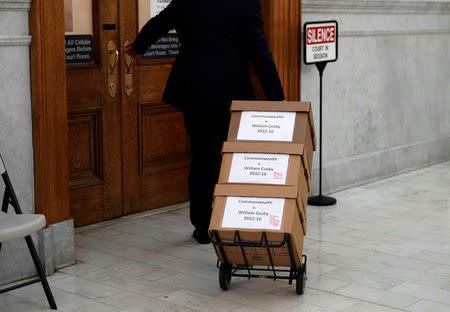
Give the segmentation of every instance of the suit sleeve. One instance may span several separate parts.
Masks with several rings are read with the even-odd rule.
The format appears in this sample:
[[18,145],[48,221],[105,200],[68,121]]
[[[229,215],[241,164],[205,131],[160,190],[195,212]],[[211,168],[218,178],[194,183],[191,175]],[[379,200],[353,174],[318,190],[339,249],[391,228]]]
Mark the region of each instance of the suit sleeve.
[[144,54],[148,47],[157,42],[160,38],[166,34],[171,30],[175,28],[176,14],[176,4],[177,0],[173,0],[169,5],[156,16],[150,19],[141,30],[137,36],[133,43],[134,50],[139,54]]
[[264,26],[261,9],[260,0],[251,0],[251,5],[249,8],[247,18],[246,17],[247,38],[245,38],[247,42],[250,55],[250,58],[268,101],[283,101],[285,97],[278,72],[266,39],[264,31]]

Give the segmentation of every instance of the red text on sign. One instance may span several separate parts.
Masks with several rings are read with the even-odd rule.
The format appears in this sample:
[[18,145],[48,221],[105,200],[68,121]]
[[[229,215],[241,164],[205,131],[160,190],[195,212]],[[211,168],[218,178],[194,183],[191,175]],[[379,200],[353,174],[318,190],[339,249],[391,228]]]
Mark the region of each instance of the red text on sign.
[[316,44],[333,43],[335,42],[335,38],[336,27],[334,26],[321,26],[319,27],[315,27],[307,28],[307,44],[310,45]]

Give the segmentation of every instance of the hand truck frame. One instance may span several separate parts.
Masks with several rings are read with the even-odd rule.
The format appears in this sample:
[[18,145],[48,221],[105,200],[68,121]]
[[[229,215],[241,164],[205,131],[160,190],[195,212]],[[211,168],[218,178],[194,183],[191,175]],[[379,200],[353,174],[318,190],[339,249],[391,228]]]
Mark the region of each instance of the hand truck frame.
[[[213,230],[210,235],[211,241],[214,247],[219,253],[220,257],[217,261],[217,266],[219,270],[219,284],[222,290],[226,290],[230,288],[231,280],[233,276],[238,277],[270,279],[276,280],[281,279],[289,280],[289,284],[292,285],[293,280],[296,280],[296,290],[297,294],[302,295],[305,289],[307,268],[307,256],[303,254],[301,267],[295,266],[294,256],[292,251],[290,234],[285,234],[283,240],[277,244],[272,244],[268,241],[266,232],[262,232],[261,239],[259,242],[252,242],[242,241],[238,229],[235,233],[233,242],[222,242],[216,230]],[[270,262],[269,267],[249,265],[244,247],[257,248],[265,248]],[[287,246],[289,254],[291,265],[290,269],[283,269],[275,268],[270,250],[284,247]],[[228,262],[224,247],[237,247],[241,249],[245,264],[243,265],[236,265]],[[258,272],[262,272],[262,274],[255,274]],[[223,263],[219,260],[223,258]],[[241,273],[245,271],[248,273]],[[282,273],[281,275],[276,273]]]

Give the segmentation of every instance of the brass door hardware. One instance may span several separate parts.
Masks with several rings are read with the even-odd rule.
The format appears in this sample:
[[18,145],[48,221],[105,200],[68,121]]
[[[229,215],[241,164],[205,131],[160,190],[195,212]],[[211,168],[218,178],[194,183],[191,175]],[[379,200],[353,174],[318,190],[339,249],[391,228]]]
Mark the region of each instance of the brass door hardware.
[[108,94],[113,98],[116,96],[117,92],[118,67],[117,67],[119,60],[119,53],[116,45],[112,40],[108,42],[107,47],[107,52],[108,74]]
[[[124,79],[125,85],[125,94],[130,97],[133,91],[133,67],[134,59],[130,56],[127,54],[125,54],[125,75]],[[131,43],[127,40],[124,44],[124,48],[126,49],[126,47]]]

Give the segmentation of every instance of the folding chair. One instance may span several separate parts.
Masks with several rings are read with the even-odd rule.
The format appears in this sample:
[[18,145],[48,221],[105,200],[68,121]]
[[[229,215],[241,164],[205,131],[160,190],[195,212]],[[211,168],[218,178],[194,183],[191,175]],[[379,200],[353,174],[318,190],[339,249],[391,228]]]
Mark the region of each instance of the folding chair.
[[[31,234],[40,230],[45,227],[46,223],[45,216],[33,214],[23,214],[12,185],[2,158],[0,153],[0,173],[6,186],[0,214],[0,252],[3,242],[19,238],[25,238],[26,243],[31,254],[39,278],[16,285],[4,289],[0,289],[0,294],[36,283],[41,282],[51,309],[56,310],[57,307],[37,252],[31,236]],[[13,207],[16,215],[11,215],[7,214],[9,205]]]

